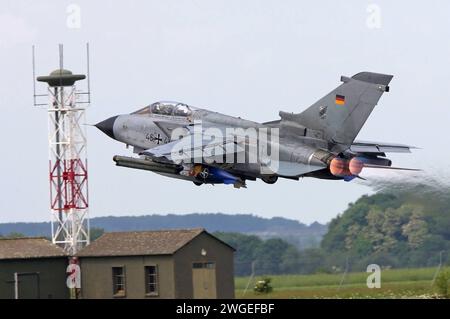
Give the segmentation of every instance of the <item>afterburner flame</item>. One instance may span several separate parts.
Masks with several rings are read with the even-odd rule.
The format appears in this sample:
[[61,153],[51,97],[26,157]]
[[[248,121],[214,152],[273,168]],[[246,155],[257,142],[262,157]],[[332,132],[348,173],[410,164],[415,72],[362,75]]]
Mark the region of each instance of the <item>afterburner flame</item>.
[[351,174],[348,167],[348,161],[344,159],[339,158],[335,157],[330,163],[330,164],[329,168],[331,173],[335,176],[346,176],[351,175]]
[[364,165],[363,161],[362,161],[356,157],[355,157],[351,159],[349,163],[349,170],[352,175],[358,176],[362,171],[364,167]]
[[335,176],[341,177],[350,176],[358,176],[362,171],[364,167],[364,164],[362,160],[356,157],[355,157],[350,160],[340,158],[336,157],[330,162],[329,169],[331,173]]

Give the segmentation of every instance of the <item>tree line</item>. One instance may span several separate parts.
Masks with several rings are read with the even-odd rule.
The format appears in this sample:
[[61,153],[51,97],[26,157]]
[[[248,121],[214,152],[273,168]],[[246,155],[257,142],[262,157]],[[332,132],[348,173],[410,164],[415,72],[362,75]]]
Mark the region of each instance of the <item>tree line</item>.
[[[370,264],[377,264],[385,268],[436,266],[441,260],[445,263],[449,262],[448,254],[450,250],[450,193],[441,191],[427,190],[423,185],[416,188],[398,192],[380,192],[373,195],[365,195],[349,205],[347,209],[329,223],[327,232],[320,243],[320,247],[300,250],[292,244],[280,238],[273,238],[264,240],[257,236],[234,232],[215,232],[214,235],[237,249],[235,256],[235,274],[239,276],[271,274],[298,274],[342,272],[346,267],[348,271],[362,271]],[[103,234],[103,228],[91,228],[91,239],[94,240]],[[11,233],[4,237],[24,237],[19,233]]]
[[350,204],[346,210],[331,221],[319,248],[299,250],[294,246],[280,239],[271,239],[264,241],[257,237],[236,233],[216,233],[214,234],[237,249],[235,257],[235,272],[237,276],[251,275],[253,268],[254,274],[305,274],[322,272],[329,273],[347,271],[364,271],[369,264],[377,264],[385,268],[437,266],[442,258],[444,264],[449,262],[448,254],[450,250],[450,195],[439,192],[425,192],[421,190],[393,193],[380,192],[373,195],[364,195],[355,202]]

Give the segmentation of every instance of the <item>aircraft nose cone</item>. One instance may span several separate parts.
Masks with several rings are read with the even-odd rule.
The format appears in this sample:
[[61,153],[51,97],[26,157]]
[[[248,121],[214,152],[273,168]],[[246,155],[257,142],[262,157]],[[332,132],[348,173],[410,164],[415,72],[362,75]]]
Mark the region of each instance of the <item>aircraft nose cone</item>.
[[107,119],[96,124],[95,127],[96,127],[111,138],[115,139],[113,129],[115,120],[116,120],[118,116],[114,116]]

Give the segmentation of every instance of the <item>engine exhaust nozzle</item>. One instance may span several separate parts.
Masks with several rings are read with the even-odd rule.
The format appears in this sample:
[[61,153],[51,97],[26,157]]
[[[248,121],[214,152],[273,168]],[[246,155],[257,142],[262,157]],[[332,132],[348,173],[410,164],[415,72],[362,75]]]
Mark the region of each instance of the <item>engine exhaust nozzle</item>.
[[348,161],[344,159],[335,157],[331,161],[329,167],[329,169],[332,175],[337,176],[347,176],[352,175],[349,170],[349,168]]
[[362,171],[364,167],[364,162],[360,159],[356,157],[355,157],[350,160],[348,165],[350,173],[353,175],[358,176]]

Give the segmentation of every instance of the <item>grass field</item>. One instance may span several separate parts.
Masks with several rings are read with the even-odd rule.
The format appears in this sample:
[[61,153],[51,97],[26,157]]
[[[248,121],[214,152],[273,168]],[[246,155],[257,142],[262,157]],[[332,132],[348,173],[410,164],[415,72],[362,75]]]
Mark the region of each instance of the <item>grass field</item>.
[[416,268],[414,269],[396,269],[382,270],[381,275],[381,288],[368,288],[366,283],[367,277],[371,274],[366,272],[356,273],[348,273],[343,278],[343,274],[323,274],[301,275],[279,275],[269,276],[271,279],[272,292],[268,294],[258,294],[253,291],[254,283],[262,278],[257,276],[251,282],[247,291],[244,296],[244,291],[250,277],[239,277],[235,279],[236,293],[236,298],[435,298],[439,296],[436,287],[432,286],[432,281],[437,268]]

